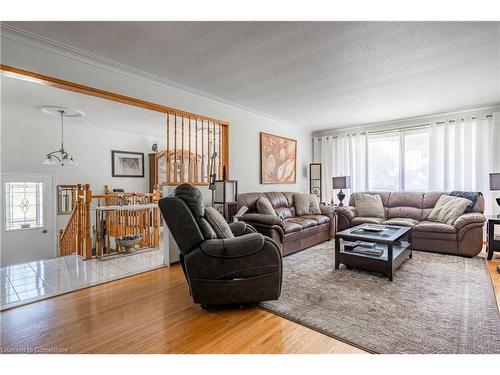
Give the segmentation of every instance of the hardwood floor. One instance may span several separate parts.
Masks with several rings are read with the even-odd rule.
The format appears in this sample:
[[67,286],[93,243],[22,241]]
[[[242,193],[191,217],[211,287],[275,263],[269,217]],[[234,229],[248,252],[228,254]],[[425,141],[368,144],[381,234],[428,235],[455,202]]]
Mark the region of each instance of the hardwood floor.
[[[44,351],[76,353],[364,353],[359,349],[257,308],[205,310],[193,304],[188,293],[188,289],[180,266],[153,271],[5,311],[0,314],[1,344],[3,352],[15,348],[20,351],[36,347]],[[497,300],[500,307],[500,274],[496,273],[496,265],[500,264],[498,255],[489,265]]]

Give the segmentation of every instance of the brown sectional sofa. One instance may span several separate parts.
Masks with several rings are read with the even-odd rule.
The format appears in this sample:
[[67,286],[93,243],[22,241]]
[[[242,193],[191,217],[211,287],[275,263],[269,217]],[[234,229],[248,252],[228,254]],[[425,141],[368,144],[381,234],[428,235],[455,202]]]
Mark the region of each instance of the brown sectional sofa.
[[[334,237],[336,227],[334,210],[325,206],[320,206],[321,211],[321,215],[312,215],[296,216],[294,202],[294,192],[267,192],[265,193],[253,192],[249,193],[238,194],[237,201],[238,210],[243,206],[248,207],[248,211],[239,219],[251,225],[260,233],[273,239],[278,243],[284,256],[304,249],[322,242],[332,239]],[[278,216],[269,215],[258,213],[256,206],[257,200],[262,197],[267,197],[275,210]]]
[[337,207],[338,232],[363,223],[375,223],[400,225],[413,227],[413,249],[441,253],[453,254],[470,257],[477,255],[481,251],[483,244],[483,228],[485,220],[484,211],[484,198],[480,195],[471,213],[463,214],[451,225],[426,220],[439,199],[445,192],[369,192],[365,194],[380,194],[385,213],[385,218],[357,217],[353,194],[350,198],[349,206]]

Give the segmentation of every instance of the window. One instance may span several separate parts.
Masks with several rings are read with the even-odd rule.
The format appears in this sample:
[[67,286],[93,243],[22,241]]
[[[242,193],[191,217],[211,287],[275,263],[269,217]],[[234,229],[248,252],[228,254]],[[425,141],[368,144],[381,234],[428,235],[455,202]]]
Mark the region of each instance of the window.
[[429,133],[426,129],[425,131],[413,131],[374,135],[370,136],[368,142],[368,186],[370,190],[393,191],[399,190],[410,191],[422,191],[428,189],[429,162]]
[[412,133],[404,135],[404,168],[403,172],[404,180],[404,185],[403,190],[410,191],[423,191],[428,189],[429,171],[429,133],[426,131],[422,132]]
[[10,182],[5,184],[5,230],[36,228],[43,226],[43,182]]
[[369,190],[399,190],[399,172],[400,166],[399,135],[381,135],[375,136],[369,138],[369,144],[368,151],[369,159],[368,163],[369,169]]

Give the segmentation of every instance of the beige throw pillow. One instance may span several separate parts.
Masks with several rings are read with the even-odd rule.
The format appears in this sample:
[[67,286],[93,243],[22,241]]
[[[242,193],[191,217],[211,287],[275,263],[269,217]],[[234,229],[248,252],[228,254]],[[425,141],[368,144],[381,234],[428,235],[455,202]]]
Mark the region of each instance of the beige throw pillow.
[[258,212],[262,214],[266,214],[270,215],[277,216],[277,215],[271,203],[268,198],[262,197],[257,200],[256,207]]
[[321,214],[321,211],[319,205],[319,199],[316,195],[312,194],[309,194],[310,198],[310,200],[309,213],[313,215],[317,215]]
[[297,216],[308,215],[309,213],[310,201],[309,194],[301,193],[295,193],[294,196],[295,205],[296,213]]
[[371,217],[384,218],[385,214],[384,209],[381,198],[379,194],[354,193],[354,199],[356,211],[358,216],[363,217]]
[[228,224],[224,218],[215,208],[211,207],[206,207],[204,216],[217,235],[217,238],[222,239],[233,238],[234,236]]
[[295,193],[294,196],[296,215],[298,216],[314,214],[321,214],[321,211],[319,207],[319,203],[318,198],[314,194],[300,193]]
[[469,199],[447,195],[442,195],[439,199],[434,207],[431,212],[427,220],[437,222],[448,224],[452,225],[458,217],[462,215],[465,211],[467,207],[471,202]]

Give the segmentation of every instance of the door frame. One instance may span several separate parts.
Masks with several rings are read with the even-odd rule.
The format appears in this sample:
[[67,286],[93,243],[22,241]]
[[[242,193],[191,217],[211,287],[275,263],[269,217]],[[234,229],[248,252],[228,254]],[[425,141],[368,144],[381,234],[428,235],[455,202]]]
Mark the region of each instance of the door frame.
[[[52,245],[52,250],[51,252],[54,258],[59,256],[59,250],[57,241],[58,235],[57,216],[56,205],[57,197],[55,196],[56,192],[56,175],[48,173],[10,172],[2,171],[1,176],[1,180],[0,193],[3,195],[0,197],[0,201],[3,202],[4,198],[3,182],[5,176],[25,176],[42,177],[47,178],[51,181],[52,187],[50,193],[52,197],[52,214],[49,220],[51,221],[52,227],[52,237],[51,241]],[[2,220],[1,227],[1,231],[2,235],[6,232],[4,226],[4,218],[5,212],[2,204],[2,212],[0,213],[0,217]]]

